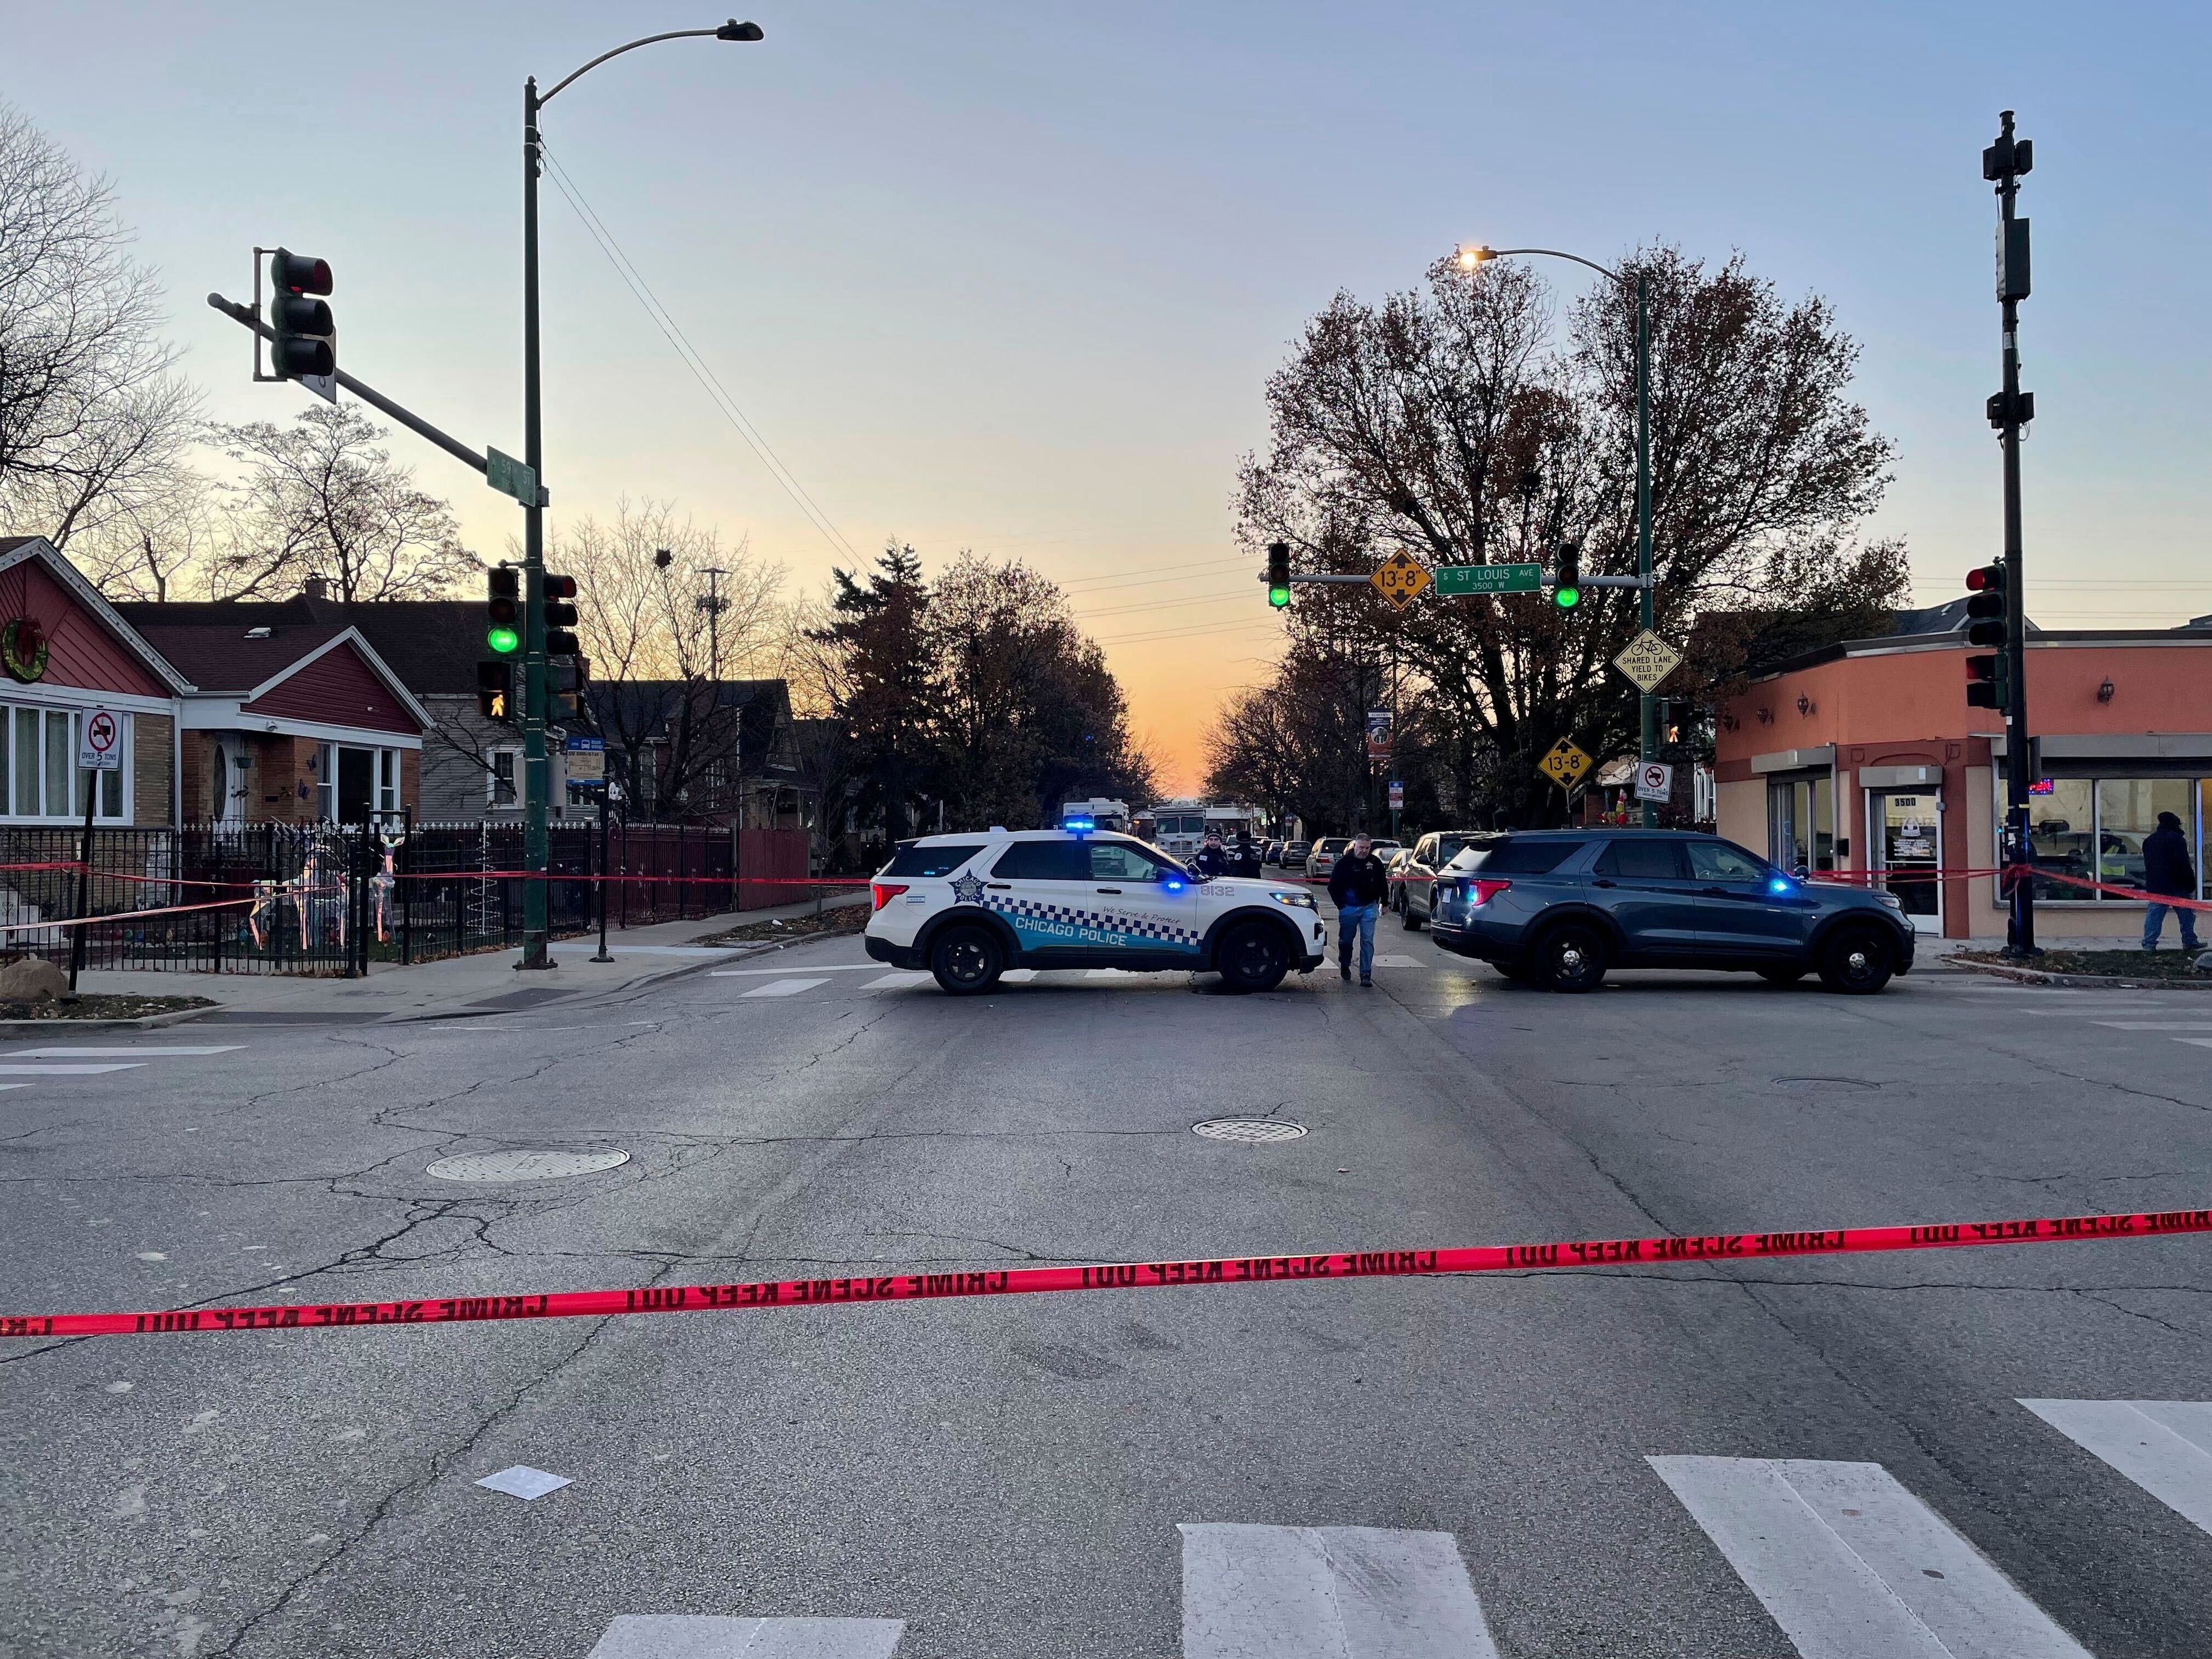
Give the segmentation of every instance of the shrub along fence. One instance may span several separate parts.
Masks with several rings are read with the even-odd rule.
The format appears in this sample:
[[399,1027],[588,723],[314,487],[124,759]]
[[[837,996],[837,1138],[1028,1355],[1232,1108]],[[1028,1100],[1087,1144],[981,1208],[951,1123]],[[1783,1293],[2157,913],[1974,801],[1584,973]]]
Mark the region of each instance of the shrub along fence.
[[[178,829],[94,829],[88,911],[99,918],[85,927],[87,968],[349,975],[365,972],[370,960],[414,963],[521,944],[524,911],[523,831],[519,822],[415,824],[394,844],[364,826],[264,824],[194,824]],[[644,878],[607,882],[608,923],[617,928],[707,916],[814,896],[807,885],[734,884],[737,833],[718,825],[610,824],[562,823],[549,827],[548,927],[556,937],[580,935],[598,927],[598,875]],[[52,924],[78,915],[78,829],[0,826],[0,949],[69,963],[75,929]],[[746,873],[805,878],[805,835],[798,832],[744,831]]]

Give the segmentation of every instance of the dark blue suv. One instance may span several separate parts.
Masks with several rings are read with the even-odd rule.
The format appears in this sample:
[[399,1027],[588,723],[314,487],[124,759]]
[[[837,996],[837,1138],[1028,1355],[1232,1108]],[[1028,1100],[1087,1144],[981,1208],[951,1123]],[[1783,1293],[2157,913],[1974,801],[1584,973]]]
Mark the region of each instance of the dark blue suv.
[[1610,968],[1686,968],[1755,971],[1773,983],[1787,984],[1814,971],[1832,990],[1873,994],[1913,963],[1914,933],[1894,895],[1797,879],[1729,842],[1692,832],[1593,828],[1507,833],[1473,839],[1436,879],[1430,933],[1439,948],[1491,963],[1508,975],[1569,993],[1593,989]]

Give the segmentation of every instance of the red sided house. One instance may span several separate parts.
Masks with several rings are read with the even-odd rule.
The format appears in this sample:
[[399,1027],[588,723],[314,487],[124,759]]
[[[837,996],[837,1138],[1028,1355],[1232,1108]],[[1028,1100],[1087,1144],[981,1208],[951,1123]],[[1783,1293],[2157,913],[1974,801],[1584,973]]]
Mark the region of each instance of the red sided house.
[[[161,825],[175,822],[179,720],[189,683],[42,537],[0,537],[0,824],[58,825],[82,823],[89,779],[100,779],[95,821],[110,825]],[[98,708],[114,714],[123,759],[120,769],[94,773],[77,770],[77,743],[87,716]]]
[[270,623],[254,615],[260,607],[211,603],[123,604],[115,610],[189,683],[181,695],[180,799],[184,821],[362,823],[371,811],[417,805],[422,734],[434,724],[428,713],[355,628],[343,622]]

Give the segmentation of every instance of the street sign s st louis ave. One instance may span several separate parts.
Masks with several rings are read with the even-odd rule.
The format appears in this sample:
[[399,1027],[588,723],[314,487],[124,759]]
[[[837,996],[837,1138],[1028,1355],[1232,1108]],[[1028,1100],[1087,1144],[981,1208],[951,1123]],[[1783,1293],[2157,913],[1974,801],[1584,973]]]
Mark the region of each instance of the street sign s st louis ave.
[[1543,587],[1543,567],[1534,562],[1477,565],[1449,565],[1439,567],[1434,573],[1435,592],[1441,597],[1508,592],[1540,592]]

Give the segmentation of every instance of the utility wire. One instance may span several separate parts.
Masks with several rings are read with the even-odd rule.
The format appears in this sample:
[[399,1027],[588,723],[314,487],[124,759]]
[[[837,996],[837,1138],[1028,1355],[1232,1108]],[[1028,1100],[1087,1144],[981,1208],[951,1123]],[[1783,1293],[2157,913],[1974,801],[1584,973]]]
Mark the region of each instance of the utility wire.
[[538,151],[546,162],[547,173],[605,257],[703,389],[774,478],[836,552],[864,564],[863,557],[773,450],[662,303],[541,138]]

